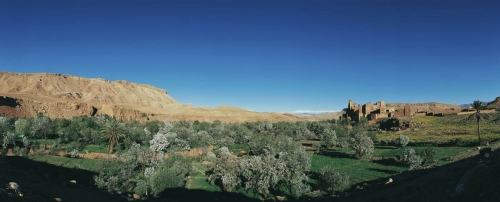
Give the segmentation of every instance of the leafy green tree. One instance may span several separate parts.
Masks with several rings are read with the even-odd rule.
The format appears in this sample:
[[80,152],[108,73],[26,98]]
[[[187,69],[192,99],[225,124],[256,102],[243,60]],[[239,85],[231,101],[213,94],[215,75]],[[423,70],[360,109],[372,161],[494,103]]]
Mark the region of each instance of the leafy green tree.
[[46,151],[47,147],[46,143],[47,135],[50,131],[51,127],[50,125],[51,125],[50,119],[47,117],[41,116],[37,116],[39,117],[34,118],[32,124],[32,133],[35,137],[39,135],[44,137],[44,148]]
[[323,126],[320,122],[308,122],[307,124],[307,128],[316,135],[318,135],[322,132],[323,132],[325,128],[324,124]]
[[197,120],[193,122],[192,128],[196,131],[208,131],[210,127],[210,123],[206,122],[200,122]]
[[257,155],[264,153],[264,149],[268,148],[273,144],[273,140],[270,136],[269,134],[263,133],[253,133],[253,134],[250,138],[248,143],[250,152],[250,154]]
[[120,123],[113,119],[112,119],[107,122],[107,123],[103,125],[100,131],[104,138],[108,139],[110,144],[108,153],[111,154],[113,150],[114,145],[122,138],[125,136],[125,131],[123,127]]
[[0,117],[0,135],[1,135],[9,131],[11,131],[15,130],[15,123],[16,119],[14,118],[12,118]]
[[27,135],[32,134],[32,119],[26,118],[21,118],[17,120],[14,125],[15,125],[15,131],[23,135]]
[[152,122],[148,122],[145,124],[145,128],[149,131],[150,131],[151,134],[155,134],[159,132],[160,128],[164,125],[162,122],[158,121],[150,121]]
[[484,102],[477,100],[470,104],[472,108],[476,110],[476,113],[473,114],[469,116],[469,119],[475,118],[477,122],[477,132],[478,140],[479,144],[481,144],[480,125],[480,123],[481,119],[485,119],[486,117],[486,115],[485,114],[481,114],[481,110],[485,109],[486,108],[486,104]]
[[65,143],[68,142],[68,132],[67,128],[68,128],[70,124],[70,120],[61,118],[57,118],[53,120],[53,124],[52,125],[54,133],[58,135],[61,143]]

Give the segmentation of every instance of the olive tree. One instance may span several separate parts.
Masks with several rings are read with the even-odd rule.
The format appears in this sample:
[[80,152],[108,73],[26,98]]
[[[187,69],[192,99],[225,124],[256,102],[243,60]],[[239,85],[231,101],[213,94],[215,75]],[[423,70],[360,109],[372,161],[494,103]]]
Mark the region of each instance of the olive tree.
[[341,192],[349,188],[351,182],[350,179],[349,175],[345,174],[346,173],[339,172],[330,167],[323,167],[319,172],[319,184],[323,190],[331,192],[333,194],[335,194],[335,192]]
[[157,196],[167,188],[184,187],[186,176],[190,174],[192,170],[192,164],[186,159],[179,155],[174,155],[166,159],[162,152],[156,152],[149,148],[142,147],[134,142],[128,151],[117,156],[117,158],[110,159],[101,162],[101,166],[98,169],[98,175],[94,176],[95,184],[100,188],[106,188],[108,192],[121,194],[126,193],[135,193],[144,196]]
[[331,130],[331,129],[326,128],[320,133],[319,137],[320,135],[321,140],[325,142],[326,146],[329,148],[331,148],[337,145],[338,143],[337,136],[335,130]]
[[309,177],[303,172],[309,170],[311,166],[311,161],[310,154],[302,147],[298,147],[294,150],[289,152],[279,152],[279,161],[285,165],[281,173],[281,177],[280,184],[282,184],[287,188],[290,193],[296,197],[299,197],[310,191],[310,187],[307,183]]
[[355,151],[358,158],[362,157],[363,156],[372,154],[374,151],[374,144],[370,137],[366,135],[358,133],[359,134],[353,134],[349,139],[349,144],[351,148]]
[[411,170],[419,169],[420,168],[422,163],[422,159],[417,153],[414,149],[405,149],[402,156],[402,162],[409,165]]
[[219,154],[216,159],[214,163],[210,169],[208,173],[209,173],[208,180],[213,184],[218,184],[222,186],[223,190],[227,192],[231,192],[233,188],[239,186],[241,182],[241,180],[239,176],[241,171],[239,159],[235,156],[230,153],[226,146],[219,149]]
[[275,156],[276,155],[266,152],[264,154],[257,156],[252,156],[251,158],[242,160],[240,166],[241,164],[241,175],[244,179],[244,186],[246,190],[251,190],[261,195],[265,200],[270,192],[270,190],[275,188],[283,177],[282,176],[285,169],[286,165],[283,161],[279,161]]

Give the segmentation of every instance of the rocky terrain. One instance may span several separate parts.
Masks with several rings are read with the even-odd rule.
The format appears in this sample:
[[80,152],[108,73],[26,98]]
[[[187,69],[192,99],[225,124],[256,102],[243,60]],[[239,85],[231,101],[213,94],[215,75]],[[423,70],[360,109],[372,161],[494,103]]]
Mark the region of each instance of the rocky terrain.
[[290,114],[253,112],[235,107],[225,106],[214,108],[202,108],[179,103],[164,90],[148,85],[133,83],[119,80],[113,82],[99,78],[91,79],[68,75],[46,73],[28,74],[0,72],[0,113],[6,116],[25,117],[33,117],[40,113],[51,118],[69,118],[76,116],[85,115],[89,116],[106,114],[124,120],[169,120],[173,121],[188,120],[210,121],[219,120],[227,122],[263,121],[267,120],[272,122],[308,120],[308,118],[301,118]]
[[497,97],[494,101],[490,102],[489,102],[487,106],[493,108],[500,108],[500,97]]

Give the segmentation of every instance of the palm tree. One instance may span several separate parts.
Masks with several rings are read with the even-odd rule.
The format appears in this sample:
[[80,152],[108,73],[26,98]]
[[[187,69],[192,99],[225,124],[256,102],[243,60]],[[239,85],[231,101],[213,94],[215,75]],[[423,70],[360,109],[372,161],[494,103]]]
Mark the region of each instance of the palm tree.
[[470,115],[468,119],[475,118],[477,122],[477,132],[479,144],[481,144],[480,127],[480,120],[485,118],[483,113],[482,115],[480,110],[482,110],[486,108],[486,104],[484,102],[477,100],[470,104],[472,108],[476,110],[476,113]]
[[111,154],[113,150],[114,145],[123,137],[125,136],[125,131],[121,125],[116,121],[116,120],[112,119],[110,120],[104,124],[100,131],[100,132],[107,140],[108,138],[110,144],[108,153]]

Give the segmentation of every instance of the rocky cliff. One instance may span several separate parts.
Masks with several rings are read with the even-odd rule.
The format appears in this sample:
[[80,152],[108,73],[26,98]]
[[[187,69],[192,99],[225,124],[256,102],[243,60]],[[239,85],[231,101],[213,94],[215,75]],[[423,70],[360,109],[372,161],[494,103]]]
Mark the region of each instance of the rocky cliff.
[[105,114],[126,120],[171,120],[175,121],[182,120],[190,120],[209,121],[218,120],[229,122],[260,121],[265,120],[274,121],[295,121],[304,120],[295,116],[276,113],[263,113],[253,112],[234,107],[204,108],[199,108],[189,105],[183,105],[175,100],[164,90],[148,85],[133,83],[125,81],[110,81],[98,78],[91,79],[68,75],[47,73],[27,74],[0,72],[0,113],[10,116],[23,117],[21,116],[31,117],[41,113],[52,118],[70,118],[74,116],[85,115],[89,116]]
[[497,107],[497,108],[500,107],[500,97],[497,97],[494,101],[490,102],[489,102],[487,106],[490,107],[494,108]]

